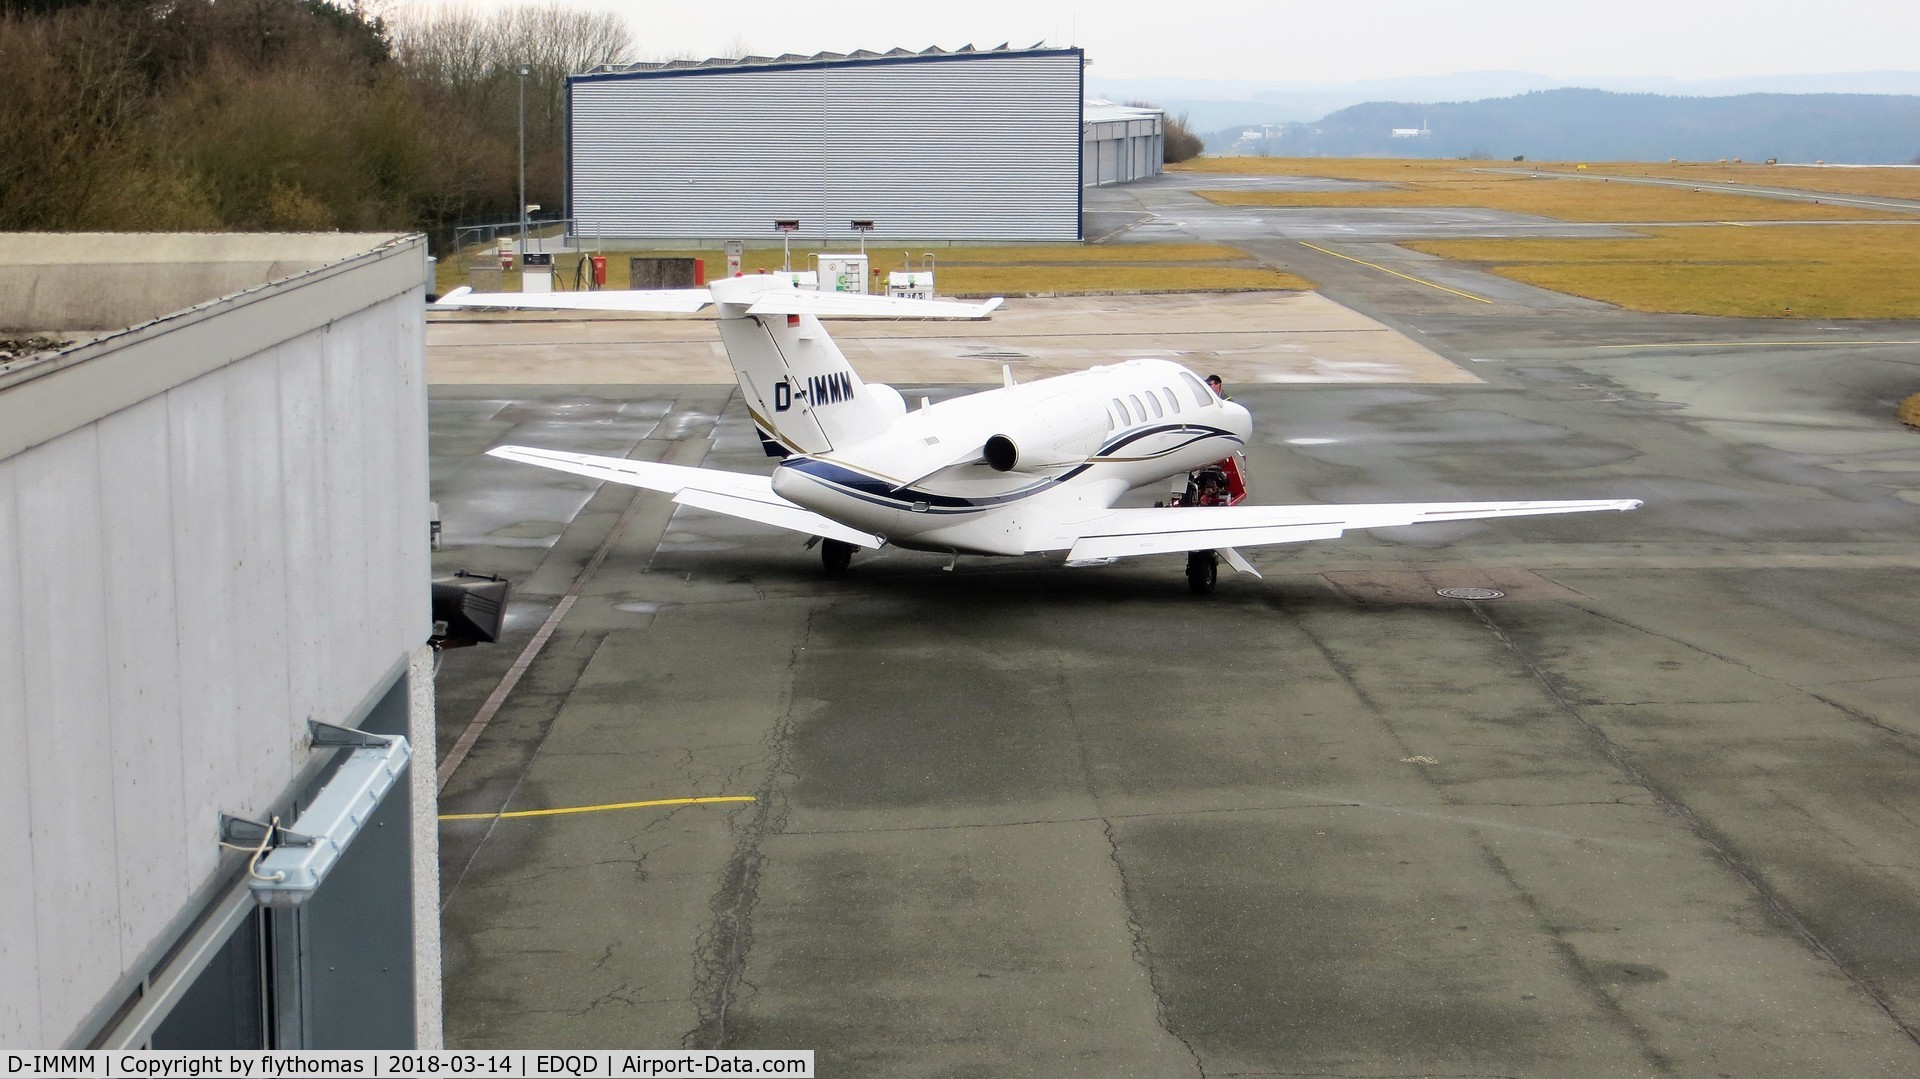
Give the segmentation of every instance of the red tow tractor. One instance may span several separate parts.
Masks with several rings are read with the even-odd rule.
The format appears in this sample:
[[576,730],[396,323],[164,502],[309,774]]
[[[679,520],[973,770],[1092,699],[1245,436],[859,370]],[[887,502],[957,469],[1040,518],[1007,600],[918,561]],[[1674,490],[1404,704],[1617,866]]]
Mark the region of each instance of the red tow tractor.
[[[1189,473],[1184,491],[1174,494],[1169,501],[1170,506],[1182,507],[1233,506],[1243,501],[1247,495],[1245,454],[1236,452],[1230,456]],[[1201,595],[1212,593],[1217,581],[1219,557],[1215,550],[1190,551],[1186,573],[1191,593]]]

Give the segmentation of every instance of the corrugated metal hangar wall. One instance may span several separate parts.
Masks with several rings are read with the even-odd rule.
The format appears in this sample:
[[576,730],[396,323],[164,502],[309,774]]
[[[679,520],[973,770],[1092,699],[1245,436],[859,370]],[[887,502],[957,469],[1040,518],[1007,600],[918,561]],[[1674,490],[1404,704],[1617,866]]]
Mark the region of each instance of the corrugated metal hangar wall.
[[851,220],[874,221],[870,239],[1072,241],[1080,239],[1082,49],[866,54],[631,66],[570,79],[570,209],[581,236],[608,239],[776,238],[775,220],[800,220],[799,239],[852,240]]

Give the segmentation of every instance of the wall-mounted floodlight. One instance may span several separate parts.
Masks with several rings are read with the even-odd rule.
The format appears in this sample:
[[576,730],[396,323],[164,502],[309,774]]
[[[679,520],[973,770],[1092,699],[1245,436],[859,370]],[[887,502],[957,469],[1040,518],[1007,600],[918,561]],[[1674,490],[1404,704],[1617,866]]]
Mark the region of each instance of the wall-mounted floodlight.
[[443,649],[498,641],[503,634],[510,584],[504,578],[461,570],[452,576],[434,579],[431,584],[431,614],[434,629],[429,643]]
[[309,900],[407,766],[412,751],[405,737],[379,735],[310,721],[315,747],[351,748],[350,753],[289,830],[228,817],[222,822],[229,839],[242,838],[244,831],[252,830],[260,843],[248,870],[248,883],[258,904],[274,907],[295,907]]

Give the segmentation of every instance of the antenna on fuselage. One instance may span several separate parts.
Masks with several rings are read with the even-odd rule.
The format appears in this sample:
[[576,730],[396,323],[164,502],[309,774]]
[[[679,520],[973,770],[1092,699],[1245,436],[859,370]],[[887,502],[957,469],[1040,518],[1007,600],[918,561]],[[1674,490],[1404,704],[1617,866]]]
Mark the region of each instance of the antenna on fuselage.
[[1004,388],[1011,389],[1016,385],[1015,380],[1010,365],[1003,365],[1003,384]]

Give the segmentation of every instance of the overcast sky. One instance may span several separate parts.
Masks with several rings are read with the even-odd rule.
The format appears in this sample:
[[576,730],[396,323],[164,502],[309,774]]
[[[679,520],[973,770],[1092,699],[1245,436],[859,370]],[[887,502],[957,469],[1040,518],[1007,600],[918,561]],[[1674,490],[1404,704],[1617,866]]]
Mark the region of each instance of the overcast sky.
[[[1029,0],[858,0],[846,5],[804,0],[641,0],[622,4],[598,0],[559,0],[569,6],[617,11],[629,18],[641,59],[872,49],[1049,44],[1081,46],[1092,64],[1090,75],[1109,79],[1163,77],[1335,82],[1469,71],[1526,71],[1562,78],[1593,75],[1668,76],[1692,80],[1730,76],[1920,69],[1920,4],[1912,0],[1478,0],[1460,5],[1424,0],[1207,0],[1201,3],[1095,4]],[[550,0],[464,0],[473,8]],[[394,9],[444,0],[386,0]]]

